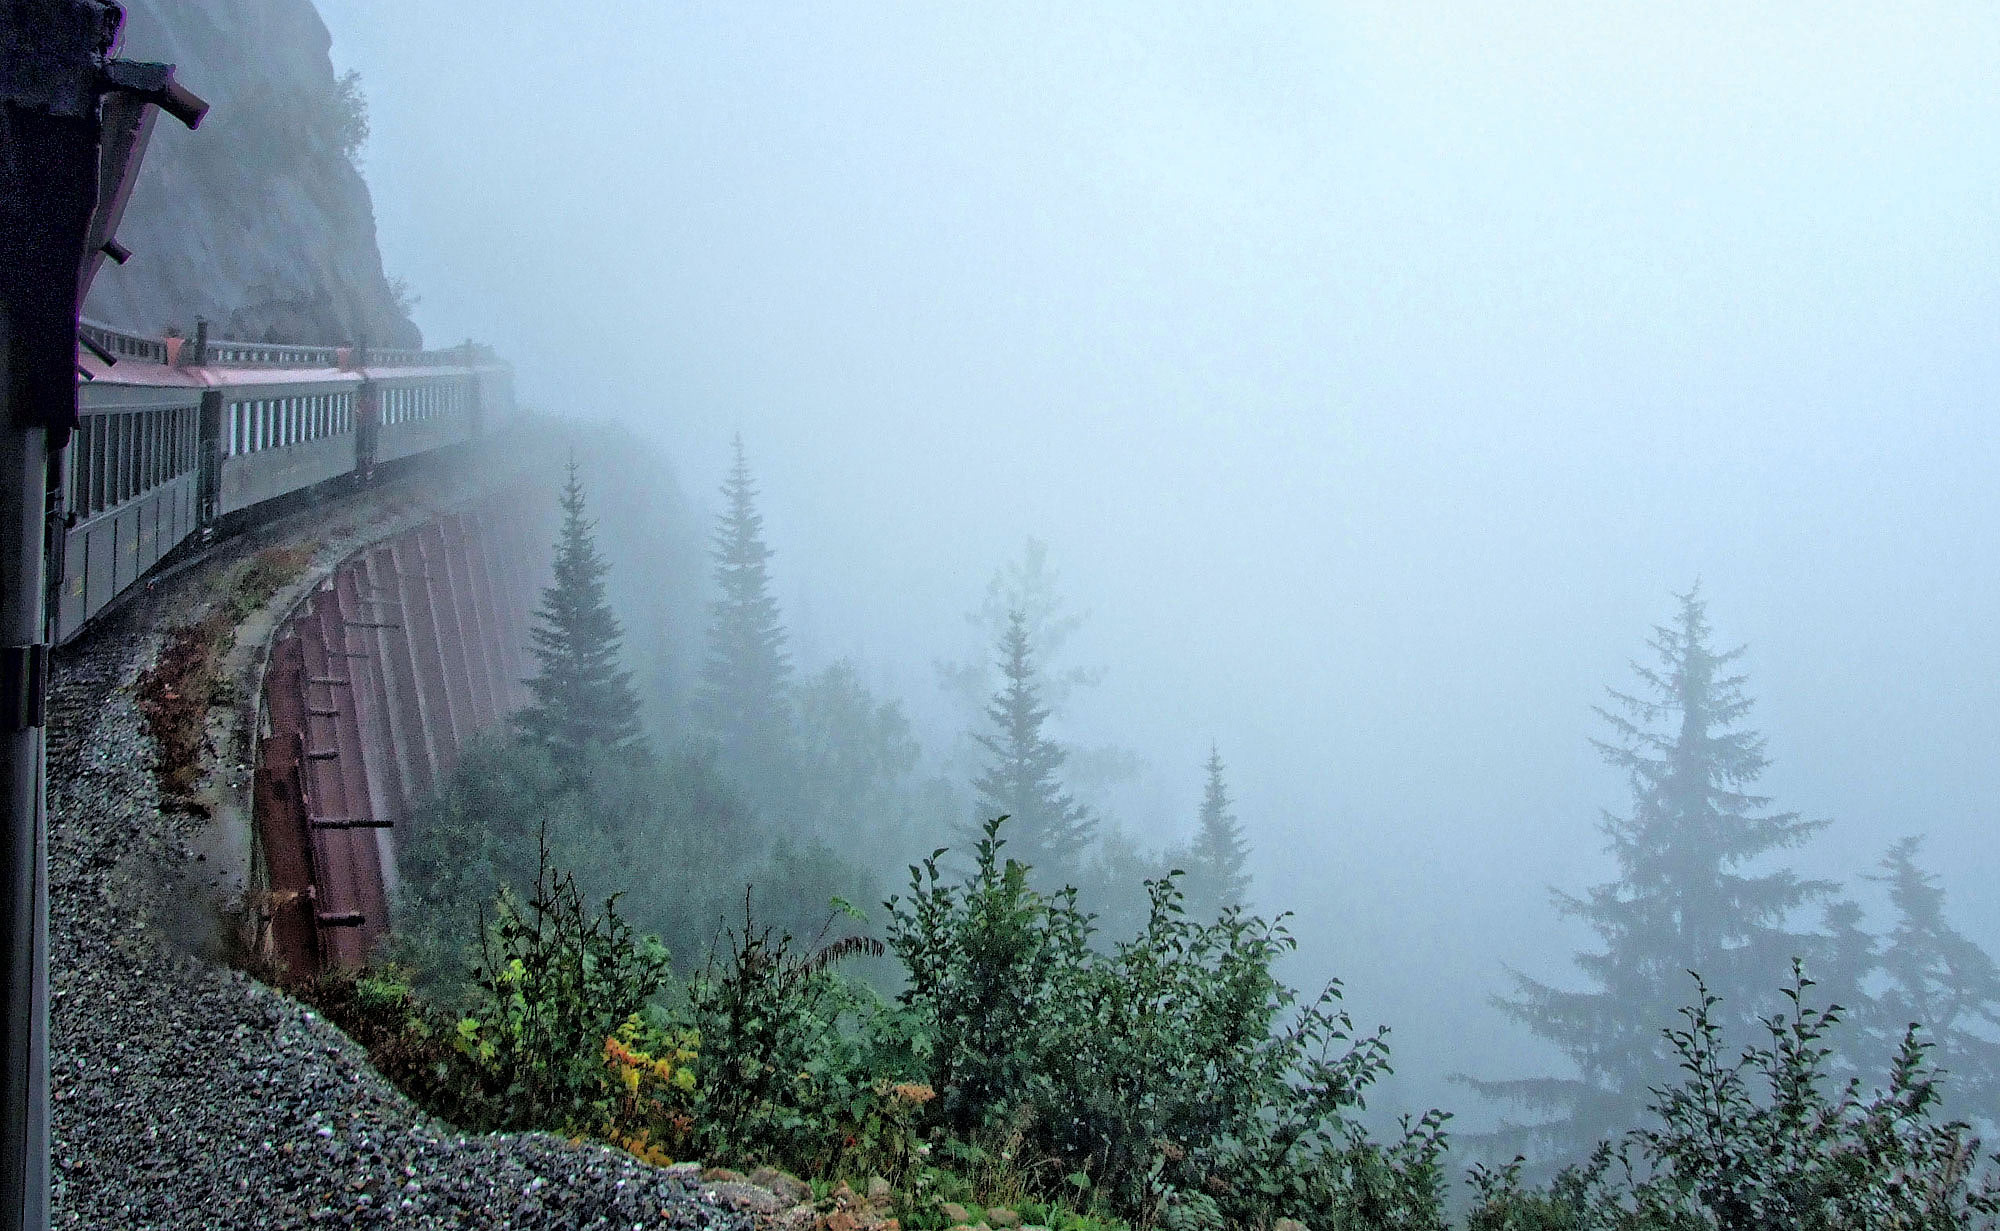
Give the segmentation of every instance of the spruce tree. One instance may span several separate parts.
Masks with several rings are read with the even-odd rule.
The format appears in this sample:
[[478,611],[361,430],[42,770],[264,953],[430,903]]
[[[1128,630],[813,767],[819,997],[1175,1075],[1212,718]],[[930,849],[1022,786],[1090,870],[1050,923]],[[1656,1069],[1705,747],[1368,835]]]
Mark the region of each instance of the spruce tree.
[[1596,710],[1615,738],[1594,742],[1605,760],[1626,773],[1633,802],[1629,816],[1607,814],[1601,826],[1620,875],[1580,896],[1556,892],[1558,910],[1589,925],[1602,946],[1573,958],[1590,987],[1566,990],[1514,972],[1514,995],[1495,1000],[1499,1007],[1566,1053],[1575,1075],[1472,1083],[1482,1093],[1513,1102],[1544,1118],[1503,1135],[1513,1148],[1536,1147],[1558,1158],[1575,1156],[1597,1140],[1639,1123],[1649,1088],[1673,1083],[1676,1064],[1663,1036],[1692,985],[1686,972],[1697,970],[1721,1002],[1716,1011],[1742,1042],[1764,1041],[1757,1024],[1796,955],[1810,959],[1822,951],[1826,938],[1792,933],[1786,925],[1801,908],[1828,898],[1834,886],[1759,864],[1771,852],[1798,845],[1823,824],[1768,810],[1769,800],[1750,791],[1767,766],[1762,736],[1742,725],[1752,705],[1733,666],[1743,648],[1717,652],[1698,587],[1679,597],[1678,615],[1650,640],[1658,666],[1632,665],[1640,685],[1632,694],[1609,689],[1613,705]]
[[740,434],[734,441],[734,464],[722,488],[725,505],[709,548],[718,595],[712,604],[708,651],[697,698],[698,714],[716,742],[723,766],[764,803],[780,797],[791,765],[790,665],[776,601],[771,594],[767,563],[772,553],[763,540],[763,520],[755,506],[755,491]]
[[553,579],[544,590],[531,633],[531,649],[539,667],[536,675],[525,682],[534,700],[513,718],[522,737],[546,747],[567,774],[579,772],[589,748],[627,754],[640,748],[638,706],[629,675],[621,666],[622,630],[606,598],[604,579],[608,567],[598,550],[575,460],[568,463],[561,501],[562,522],[554,550]]
[[1008,856],[1037,869],[1038,879],[1051,884],[1076,878],[1081,856],[1095,835],[1096,817],[1063,788],[1059,775],[1067,754],[1043,732],[1050,711],[1041,701],[1025,614],[1018,610],[1011,612],[998,646],[1003,683],[987,707],[991,730],[975,737],[990,757],[987,769],[974,781],[982,816],[1011,818],[1001,833],[1009,845]]
[[1224,777],[1224,764],[1213,744],[1206,765],[1206,781],[1197,832],[1189,853],[1187,896],[1190,909],[1200,916],[1208,916],[1226,908],[1245,904],[1250,880],[1245,868],[1249,851],[1240,824],[1233,812]]
[[1930,1059],[1946,1073],[1942,1084],[1949,1113],[1984,1120],[1989,1127],[2000,1121],[2000,1043],[1994,1039],[2000,1028],[2000,968],[1982,948],[1951,926],[1944,915],[1944,891],[1915,861],[1922,840],[1912,837],[1896,843],[1881,862],[1882,872],[1869,878],[1885,885],[1898,920],[1884,941],[1877,964],[1884,986],[1862,1018],[1877,1056],[1891,1054],[1910,1023],[1921,1024],[1924,1037],[1935,1045]]

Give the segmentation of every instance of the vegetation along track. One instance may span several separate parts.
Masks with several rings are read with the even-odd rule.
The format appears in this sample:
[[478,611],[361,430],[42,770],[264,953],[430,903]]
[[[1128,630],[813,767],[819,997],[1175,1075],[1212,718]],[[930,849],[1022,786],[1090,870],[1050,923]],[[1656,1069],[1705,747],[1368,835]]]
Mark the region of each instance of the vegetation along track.
[[649,1168],[621,1151],[539,1135],[467,1137],[424,1115],[369,1068],[360,1048],[311,1010],[219,960],[217,899],[228,889],[227,852],[203,806],[162,801],[157,752],[134,694],[174,628],[198,624],[247,554],[318,541],[320,566],[420,513],[422,503],[388,492],[350,501],[250,534],[160,585],[64,652],[54,670],[50,722],[51,1069],[54,1225],[100,1228],[489,1227],[527,1228],[748,1227],[748,1218],[712,1204],[691,1173]]

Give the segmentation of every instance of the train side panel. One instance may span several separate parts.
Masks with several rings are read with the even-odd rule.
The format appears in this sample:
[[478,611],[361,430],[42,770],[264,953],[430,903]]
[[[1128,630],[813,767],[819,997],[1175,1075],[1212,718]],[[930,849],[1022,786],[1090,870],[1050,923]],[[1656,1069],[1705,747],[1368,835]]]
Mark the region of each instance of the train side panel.
[[458,444],[470,439],[476,389],[470,373],[445,378],[385,377],[375,381],[380,408],[381,426],[375,454],[376,462],[388,462]]
[[195,495],[199,450],[199,391],[189,388],[124,386],[92,383],[79,390],[80,425],[71,442],[63,478],[68,516],[63,530],[61,569],[52,593],[57,641],[65,640],[144,574],[164,555],[198,530]]
[[215,516],[226,516],[354,471],[356,460],[355,405],[360,382],[346,380],[276,386],[231,386],[225,391],[217,449],[220,465]]

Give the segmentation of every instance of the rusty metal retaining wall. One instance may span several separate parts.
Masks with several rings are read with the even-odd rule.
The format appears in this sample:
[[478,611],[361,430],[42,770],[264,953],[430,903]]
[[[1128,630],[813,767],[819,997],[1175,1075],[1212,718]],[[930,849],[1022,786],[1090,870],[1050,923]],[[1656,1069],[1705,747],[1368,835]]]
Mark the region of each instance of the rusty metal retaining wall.
[[267,891],[270,954],[295,974],[359,965],[385,932],[395,880],[395,827],[453,766],[464,742],[522,705],[526,630],[542,546],[531,541],[517,502],[495,499],[478,508],[439,517],[351,556],[301,602],[273,637],[263,688],[265,720],[254,787],[254,805]]

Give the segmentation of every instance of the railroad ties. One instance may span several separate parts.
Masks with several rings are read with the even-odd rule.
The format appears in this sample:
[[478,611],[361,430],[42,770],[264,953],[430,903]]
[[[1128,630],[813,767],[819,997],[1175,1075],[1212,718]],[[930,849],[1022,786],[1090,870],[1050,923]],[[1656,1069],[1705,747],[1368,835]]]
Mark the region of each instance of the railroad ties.
[[264,729],[254,783],[254,805],[267,892],[270,955],[293,976],[362,965],[387,931],[396,886],[394,830],[451,771],[464,744],[524,703],[524,651],[534,572],[523,563],[541,554],[527,539],[517,500],[493,498],[469,510],[444,514],[350,556],[299,603],[274,636],[263,686]]

